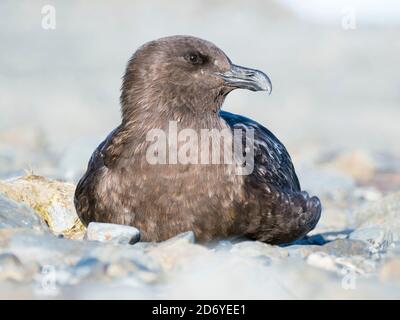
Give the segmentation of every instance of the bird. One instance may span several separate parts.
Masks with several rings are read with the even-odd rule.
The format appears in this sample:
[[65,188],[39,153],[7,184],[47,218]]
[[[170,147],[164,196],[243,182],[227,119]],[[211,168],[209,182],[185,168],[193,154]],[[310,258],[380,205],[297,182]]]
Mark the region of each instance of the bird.
[[[272,88],[271,80],[264,72],[234,64],[224,52],[211,42],[193,36],[177,35],[162,38],[148,42],[138,48],[128,62],[122,81],[120,100],[122,121],[94,151],[90,159],[85,173],[76,186],[74,201],[77,213],[83,224],[87,226],[91,222],[98,222],[122,224],[136,227],[141,231],[141,241],[156,242],[164,241],[182,232],[193,231],[198,242],[203,243],[234,237],[243,237],[275,245],[290,243],[307,235],[316,225],[321,215],[321,203],[319,198],[302,191],[289,153],[275,135],[254,120],[222,110],[223,103],[227,95],[235,89],[271,92]],[[168,133],[172,123],[181,129],[189,129],[200,136],[202,132],[222,132],[243,149],[235,154],[243,156],[252,155],[253,167],[243,174],[243,169],[249,161],[233,161],[210,163],[203,163],[199,161],[172,161],[164,152],[173,154],[170,149],[156,150],[153,154],[159,161],[152,161],[148,151],[157,139],[149,140],[149,131],[165,132],[166,143],[174,144],[174,138]],[[226,150],[221,141],[204,150]],[[191,139],[175,142],[179,146],[197,144]],[[252,133],[246,141],[247,132]]]

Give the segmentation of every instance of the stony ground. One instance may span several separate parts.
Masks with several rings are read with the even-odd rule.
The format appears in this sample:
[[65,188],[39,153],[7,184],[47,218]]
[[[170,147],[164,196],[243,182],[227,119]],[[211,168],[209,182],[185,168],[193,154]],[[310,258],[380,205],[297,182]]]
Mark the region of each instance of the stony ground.
[[273,246],[259,242],[225,240],[205,246],[198,244],[190,231],[162,243],[149,243],[129,241],[129,237],[116,240],[108,234],[99,235],[100,230],[94,229],[85,235],[84,227],[80,224],[72,205],[73,185],[32,175],[0,181],[0,278],[0,298],[232,298],[286,298],[290,299],[309,298],[314,299],[335,298],[400,298],[400,193],[396,191],[400,183],[395,159],[385,156],[385,163],[380,156],[357,151],[339,153],[320,158],[311,165],[300,165],[299,172],[310,189],[318,190],[324,205],[323,215],[316,229],[306,238],[285,246]]

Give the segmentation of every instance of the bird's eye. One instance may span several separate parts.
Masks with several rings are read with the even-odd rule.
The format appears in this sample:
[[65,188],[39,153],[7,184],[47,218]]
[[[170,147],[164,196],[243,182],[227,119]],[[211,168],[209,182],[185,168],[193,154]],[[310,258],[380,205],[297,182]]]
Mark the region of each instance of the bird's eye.
[[200,53],[194,52],[190,52],[185,55],[185,59],[190,63],[196,65],[201,64],[203,63],[203,59]]
[[190,54],[192,55],[189,55],[189,59],[191,63],[197,63],[199,59],[200,58],[196,55],[194,54]]

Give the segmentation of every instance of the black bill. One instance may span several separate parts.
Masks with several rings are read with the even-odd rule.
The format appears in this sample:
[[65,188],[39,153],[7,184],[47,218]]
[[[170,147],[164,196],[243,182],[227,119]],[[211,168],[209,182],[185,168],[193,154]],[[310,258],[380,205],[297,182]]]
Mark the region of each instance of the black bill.
[[272,90],[272,84],[269,78],[266,74],[261,71],[232,64],[230,70],[224,73],[217,74],[223,78],[227,86],[246,89],[254,91],[266,91],[270,94]]

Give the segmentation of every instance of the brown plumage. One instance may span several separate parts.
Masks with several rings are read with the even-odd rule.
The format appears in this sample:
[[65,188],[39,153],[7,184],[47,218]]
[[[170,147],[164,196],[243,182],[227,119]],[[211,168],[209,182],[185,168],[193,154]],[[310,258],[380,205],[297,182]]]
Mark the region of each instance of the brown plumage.
[[[220,110],[226,95],[235,88],[271,91],[271,84],[267,76],[259,71],[234,65],[222,51],[210,42],[187,36],[173,36],[149,42],[137,50],[129,62],[123,80],[121,99],[122,122],[95,150],[89,162],[87,171],[78,184],[75,195],[75,205],[79,216],[85,225],[92,221],[125,224],[139,227],[143,241],[161,241],[185,231],[193,230],[198,240],[202,242],[232,236],[246,236],[273,244],[284,243],[300,238],[314,228],[320,217],[321,205],[318,199],[302,192],[289,155],[285,148],[273,134],[259,124],[249,119]],[[150,164],[146,158],[146,151],[151,143],[145,139],[150,129],[161,129],[167,132],[170,120],[176,121],[180,129],[189,128],[200,134],[201,129],[229,129],[229,133],[236,129],[254,129],[254,170],[248,175],[237,175],[235,170],[241,165],[235,161],[231,164]]]

